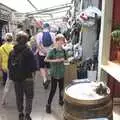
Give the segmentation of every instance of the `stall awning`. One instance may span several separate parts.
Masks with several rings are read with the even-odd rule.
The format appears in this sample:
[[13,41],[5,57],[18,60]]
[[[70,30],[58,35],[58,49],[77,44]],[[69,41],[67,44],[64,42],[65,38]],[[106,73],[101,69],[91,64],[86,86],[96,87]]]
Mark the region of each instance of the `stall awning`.
[[8,7],[12,7],[10,8],[17,10],[19,12],[23,12],[24,13],[34,11],[37,9],[39,10],[42,9],[47,8],[58,5],[62,4],[69,3],[72,1],[70,0],[41,0],[43,1],[39,0],[19,0],[21,1],[15,0],[0,0],[0,3],[2,3],[8,6]]

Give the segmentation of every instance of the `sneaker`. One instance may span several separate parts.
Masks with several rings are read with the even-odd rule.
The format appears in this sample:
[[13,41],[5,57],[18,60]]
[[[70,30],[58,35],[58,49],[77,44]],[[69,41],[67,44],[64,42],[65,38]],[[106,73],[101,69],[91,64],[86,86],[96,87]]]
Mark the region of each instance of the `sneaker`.
[[2,86],[5,86],[6,82],[2,82]]
[[59,100],[59,105],[62,106],[63,106],[64,102],[63,100]]
[[46,113],[51,113],[51,105],[48,105],[47,103],[46,108]]
[[43,82],[43,88],[45,86],[45,82]]
[[25,116],[25,120],[32,120],[32,117],[31,119],[30,114],[26,114]]
[[44,84],[43,82],[44,89],[47,89],[50,83],[50,80],[47,80]]
[[45,90],[46,89],[49,87],[46,85],[46,82],[43,82],[43,86]]
[[7,102],[4,100],[2,100],[1,105],[3,106],[7,105]]
[[21,113],[19,115],[19,120],[24,120],[24,115],[25,114]]

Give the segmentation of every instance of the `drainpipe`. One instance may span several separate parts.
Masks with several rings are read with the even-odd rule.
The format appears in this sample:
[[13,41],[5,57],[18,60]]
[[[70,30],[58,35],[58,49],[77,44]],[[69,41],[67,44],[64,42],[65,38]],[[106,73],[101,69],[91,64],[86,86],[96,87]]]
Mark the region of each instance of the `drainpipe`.
[[[101,25],[101,19],[99,19],[97,23],[97,40],[99,40],[99,37]],[[102,0],[99,0],[98,8],[101,10],[102,10]]]
[[83,0],[81,0],[80,3],[80,13],[82,11],[83,7]]
[[99,4],[98,7],[101,11],[102,9],[102,1],[104,0],[99,0]]

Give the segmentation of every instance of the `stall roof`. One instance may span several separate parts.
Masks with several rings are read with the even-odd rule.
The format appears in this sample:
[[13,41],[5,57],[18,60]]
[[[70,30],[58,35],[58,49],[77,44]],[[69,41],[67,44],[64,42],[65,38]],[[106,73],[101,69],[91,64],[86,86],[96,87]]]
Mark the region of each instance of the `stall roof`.
[[[58,5],[63,4],[69,3],[72,1],[70,0],[19,0],[21,1],[15,0],[0,0],[0,3],[2,3],[7,6],[11,8],[16,10],[16,11],[24,13],[28,12],[32,12],[33,11],[42,9],[47,8]],[[31,3],[33,4],[30,4]]]
[[0,6],[4,6],[5,8],[10,9],[10,10],[15,12],[16,10],[13,9],[9,7],[4,4],[0,3]]

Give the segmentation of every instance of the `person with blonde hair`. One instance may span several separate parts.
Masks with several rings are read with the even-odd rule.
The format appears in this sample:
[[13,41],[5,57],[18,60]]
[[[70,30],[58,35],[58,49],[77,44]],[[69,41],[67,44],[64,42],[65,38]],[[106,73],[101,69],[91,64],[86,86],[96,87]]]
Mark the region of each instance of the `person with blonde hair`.
[[12,84],[12,82],[9,78],[8,71],[8,58],[9,54],[12,50],[13,49],[13,45],[12,40],[13,42],[13,37],[12,33],[6,33],[5,38],[5,42],[0,48],[0,66],[1,70],[3,73],[3,85],[5,85],[3,92],[1,104],[4,105],[6,104],[6,101],[7,95],[9,91]]
[[51,113],[51,106],[52,100],[55,94],[57,86],[57,82],[59,85],[59,104],[62,105],[63,105],[63,97],[64,81],[64,62],[67,58],[67,55],[65,51],[62,47],[63,44],[64,46],[65,41],[65,37],[61,34],[57,34],[55,43],[56,41],[55,46],[51,51],[49,51],[45,59],[45,61],[50,63],[50,67],[51,83],[51,88],[48,100],[46,107],[46,111],[47,113]]
[[7,68],[8,64],[8,58],[9,54],[13,48],[13,43],[12,45],[13,37],[12,33],[6,33],[5,36],[5,42],[0,48],[0,69],[2,70],[3,74],[3,85],[5,85],[7,78],[8,66]]

